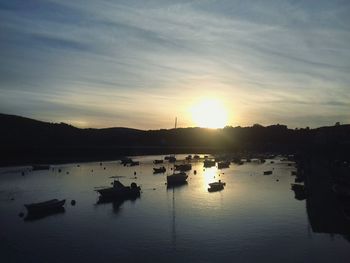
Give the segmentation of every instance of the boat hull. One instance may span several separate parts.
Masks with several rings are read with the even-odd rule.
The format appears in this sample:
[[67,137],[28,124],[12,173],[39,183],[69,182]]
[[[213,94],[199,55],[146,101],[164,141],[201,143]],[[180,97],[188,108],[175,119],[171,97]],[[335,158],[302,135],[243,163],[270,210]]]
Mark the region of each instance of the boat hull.
[[40,213],[52,211],[62,208],[65,203],[66,199],[62,200],[53,199],[48,201],[39,203],[27,204],[24,205],[28,211],[28,213]]
[[167,184],[170,185],[178,185],[186,183],[187,181],[188,176],[185,174],[173,174],[175,175],[171,175],[167,176]]
[[96,190],[103,198],[108,198],[106,199],[115,198],[131,198],[140,196],[140,189],[139,187],[135,188],[132,188],[126,187],[122,189],[117,189],[113,187],[109,188],[108,188]]
[[215,192],[220,191],[224,189],[224,186],[223,185],[220,185],[216,186],[210,186],[212,187],[208,188],[208,192]]

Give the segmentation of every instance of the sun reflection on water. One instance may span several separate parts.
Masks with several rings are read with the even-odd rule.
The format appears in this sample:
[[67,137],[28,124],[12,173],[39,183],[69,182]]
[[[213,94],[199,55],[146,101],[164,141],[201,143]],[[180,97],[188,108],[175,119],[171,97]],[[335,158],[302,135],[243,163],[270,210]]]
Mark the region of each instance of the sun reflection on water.
[[219,172],[217,168],[216,167],[213,167],[209,168],[204,168],[205,170],[203,172],[203,186],[206,190],[208,188],[208,184],[220,180],[218,179],[219,173]]

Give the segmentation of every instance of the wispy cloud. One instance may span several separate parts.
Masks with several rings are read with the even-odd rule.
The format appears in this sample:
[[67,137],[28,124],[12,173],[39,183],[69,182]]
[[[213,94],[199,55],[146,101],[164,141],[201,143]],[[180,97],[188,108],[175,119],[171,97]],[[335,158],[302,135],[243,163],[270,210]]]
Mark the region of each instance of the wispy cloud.
[[321,112],[332,123],[337,121],[349,122],[348,112],[350,72],[350,5],[345,1],[277,1],[214,1],[18,1],[0,3],[0,55],[2,59],[0,66],[0,111],[49,120],[72,121],[98,127],[107,126],[128,126],[140,128],[158,128],[170,126],[174,115],[178,115],[184,126],[192,125],[187,108],[199,95],[219,96],[231,111],[231,125],[247,125],[258,122],[266,124],[280,122],[295,126],[316,126],[325,124],[325,120],[319,117]]

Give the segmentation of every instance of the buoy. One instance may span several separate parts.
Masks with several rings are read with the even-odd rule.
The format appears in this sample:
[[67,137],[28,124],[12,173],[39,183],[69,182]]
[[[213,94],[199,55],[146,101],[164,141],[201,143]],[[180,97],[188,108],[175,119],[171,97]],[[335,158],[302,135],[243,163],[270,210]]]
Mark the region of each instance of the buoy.
[[102,166],[102,162],[100,162],[100,166]]
[[67,174],[69,174],[68,170],[66,173]]
[[22,171],[21,175],[24,176],[26,174]]
[[134,175],[136,175],[136,171],[134,171]]
[[276,179],[277,183],[279,180],[280,179]]
[[61,171],[61,169],[58,169],[59,174]]
[[73,207],[76,203],[76,201],[75,200],[71,200],[71,204]]
[[104,167],[104,170],[106,170],[106,167]]
[[9,200],[13,201],[15,199],[13,197]]
[[21,212],[17,215],[22,218],[24,215],[24,214],[25,213]]

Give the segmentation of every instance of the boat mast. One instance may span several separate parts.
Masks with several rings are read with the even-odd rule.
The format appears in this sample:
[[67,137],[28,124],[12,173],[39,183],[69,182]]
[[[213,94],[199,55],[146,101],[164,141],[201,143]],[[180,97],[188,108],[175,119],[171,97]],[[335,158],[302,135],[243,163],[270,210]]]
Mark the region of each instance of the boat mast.
[[175,130],[177,127],[177,117],[175,117]]

